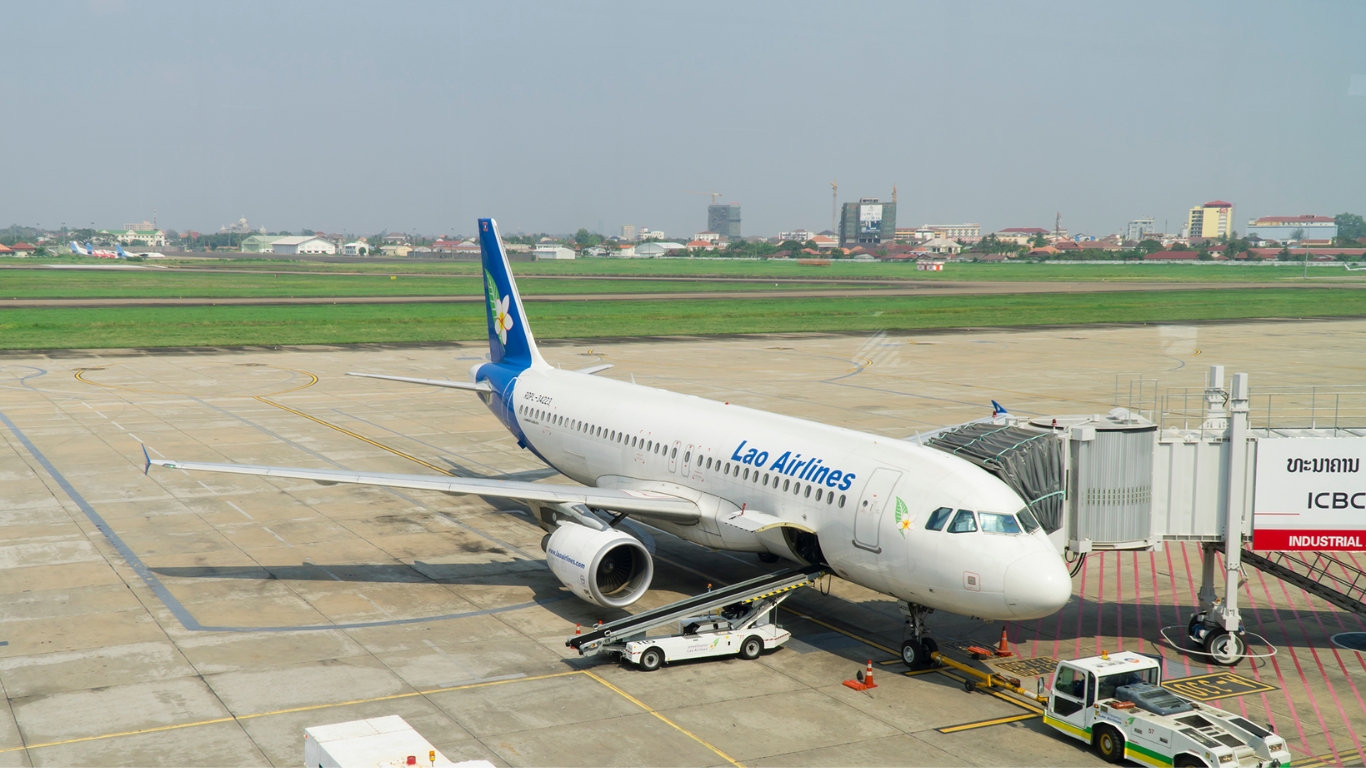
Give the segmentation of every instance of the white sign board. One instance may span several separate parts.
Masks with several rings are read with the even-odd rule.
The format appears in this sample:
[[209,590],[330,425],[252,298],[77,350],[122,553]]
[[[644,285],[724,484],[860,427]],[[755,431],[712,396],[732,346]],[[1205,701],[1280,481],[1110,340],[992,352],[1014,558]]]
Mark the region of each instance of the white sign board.
[[881,228],[883,213],[883,206],[880,204],[860,204],[859,209],[860,232],[866,234],[879,232]]
[[1253,548],[1266,551],[1317,550],[1329,551],[1366,550],[1366,473],[1361,472],[1366,454],[1366,438],[1273,438],[1258,440],[1253,510]]

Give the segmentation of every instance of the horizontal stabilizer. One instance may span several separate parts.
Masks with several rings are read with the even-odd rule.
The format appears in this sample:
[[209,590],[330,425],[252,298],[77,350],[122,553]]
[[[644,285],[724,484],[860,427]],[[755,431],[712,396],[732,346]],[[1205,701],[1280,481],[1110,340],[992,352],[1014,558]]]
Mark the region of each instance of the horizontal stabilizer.
[[406,377],[352,372],[349,372],[345,375],[360,377],[394,381],[440,387],[487,393],[493,391],[487,382],[465,382]]
[[589,375],[598,373],[614,367],[614,364],[602,364],[575,370],[575,372],[583,374],[589,374]]

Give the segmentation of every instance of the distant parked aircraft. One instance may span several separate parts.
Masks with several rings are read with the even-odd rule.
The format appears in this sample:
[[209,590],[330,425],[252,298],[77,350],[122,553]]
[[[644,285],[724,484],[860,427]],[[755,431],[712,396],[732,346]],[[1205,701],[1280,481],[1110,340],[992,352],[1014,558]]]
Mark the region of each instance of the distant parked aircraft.
[[120,245],[116,244],[115,251],[95,250],[90,241],[87,241],[83,247],[74,241],[69,243],[72,254],[91,256],[98,258],[119,259],[125,259],[129,257],[123,250]]

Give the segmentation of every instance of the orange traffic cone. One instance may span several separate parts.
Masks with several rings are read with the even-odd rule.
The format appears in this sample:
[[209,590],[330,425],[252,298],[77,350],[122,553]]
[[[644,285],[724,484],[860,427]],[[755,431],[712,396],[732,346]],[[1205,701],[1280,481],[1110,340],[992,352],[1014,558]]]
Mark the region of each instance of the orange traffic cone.
[[578,636],[581,634],[581,624],[577,623],[576,624],[576,628],[575,635]]
[[872,660],[868,660],[866,672],[861,670],[856,676],[859,679],[843,681],[843,685],[857,691],[864,691],[879,687],[874,683],[873,675]]
[[1006,626],[1003,624],[999,646],[996,651],[996,655],[1002,657],[1007,657],[1015,655],[1010,650]]

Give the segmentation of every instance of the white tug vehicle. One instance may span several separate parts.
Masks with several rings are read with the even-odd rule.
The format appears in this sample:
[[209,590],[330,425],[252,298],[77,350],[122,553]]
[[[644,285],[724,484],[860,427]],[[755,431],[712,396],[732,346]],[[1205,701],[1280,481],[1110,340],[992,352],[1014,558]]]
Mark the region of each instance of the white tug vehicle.
[[1186,699],[1161,687],[1161,669],[1157,660],[1131,652],[1120,652],[1060,662],[1053,676],[1044,723],[1068,735],[1091,744],[1108,762],[1119,763],[1126,758],[1145,765],[1181,768],[1273,768],[1289,765],[1292,760],[1285,741],[1266,727],[1207,704]]

